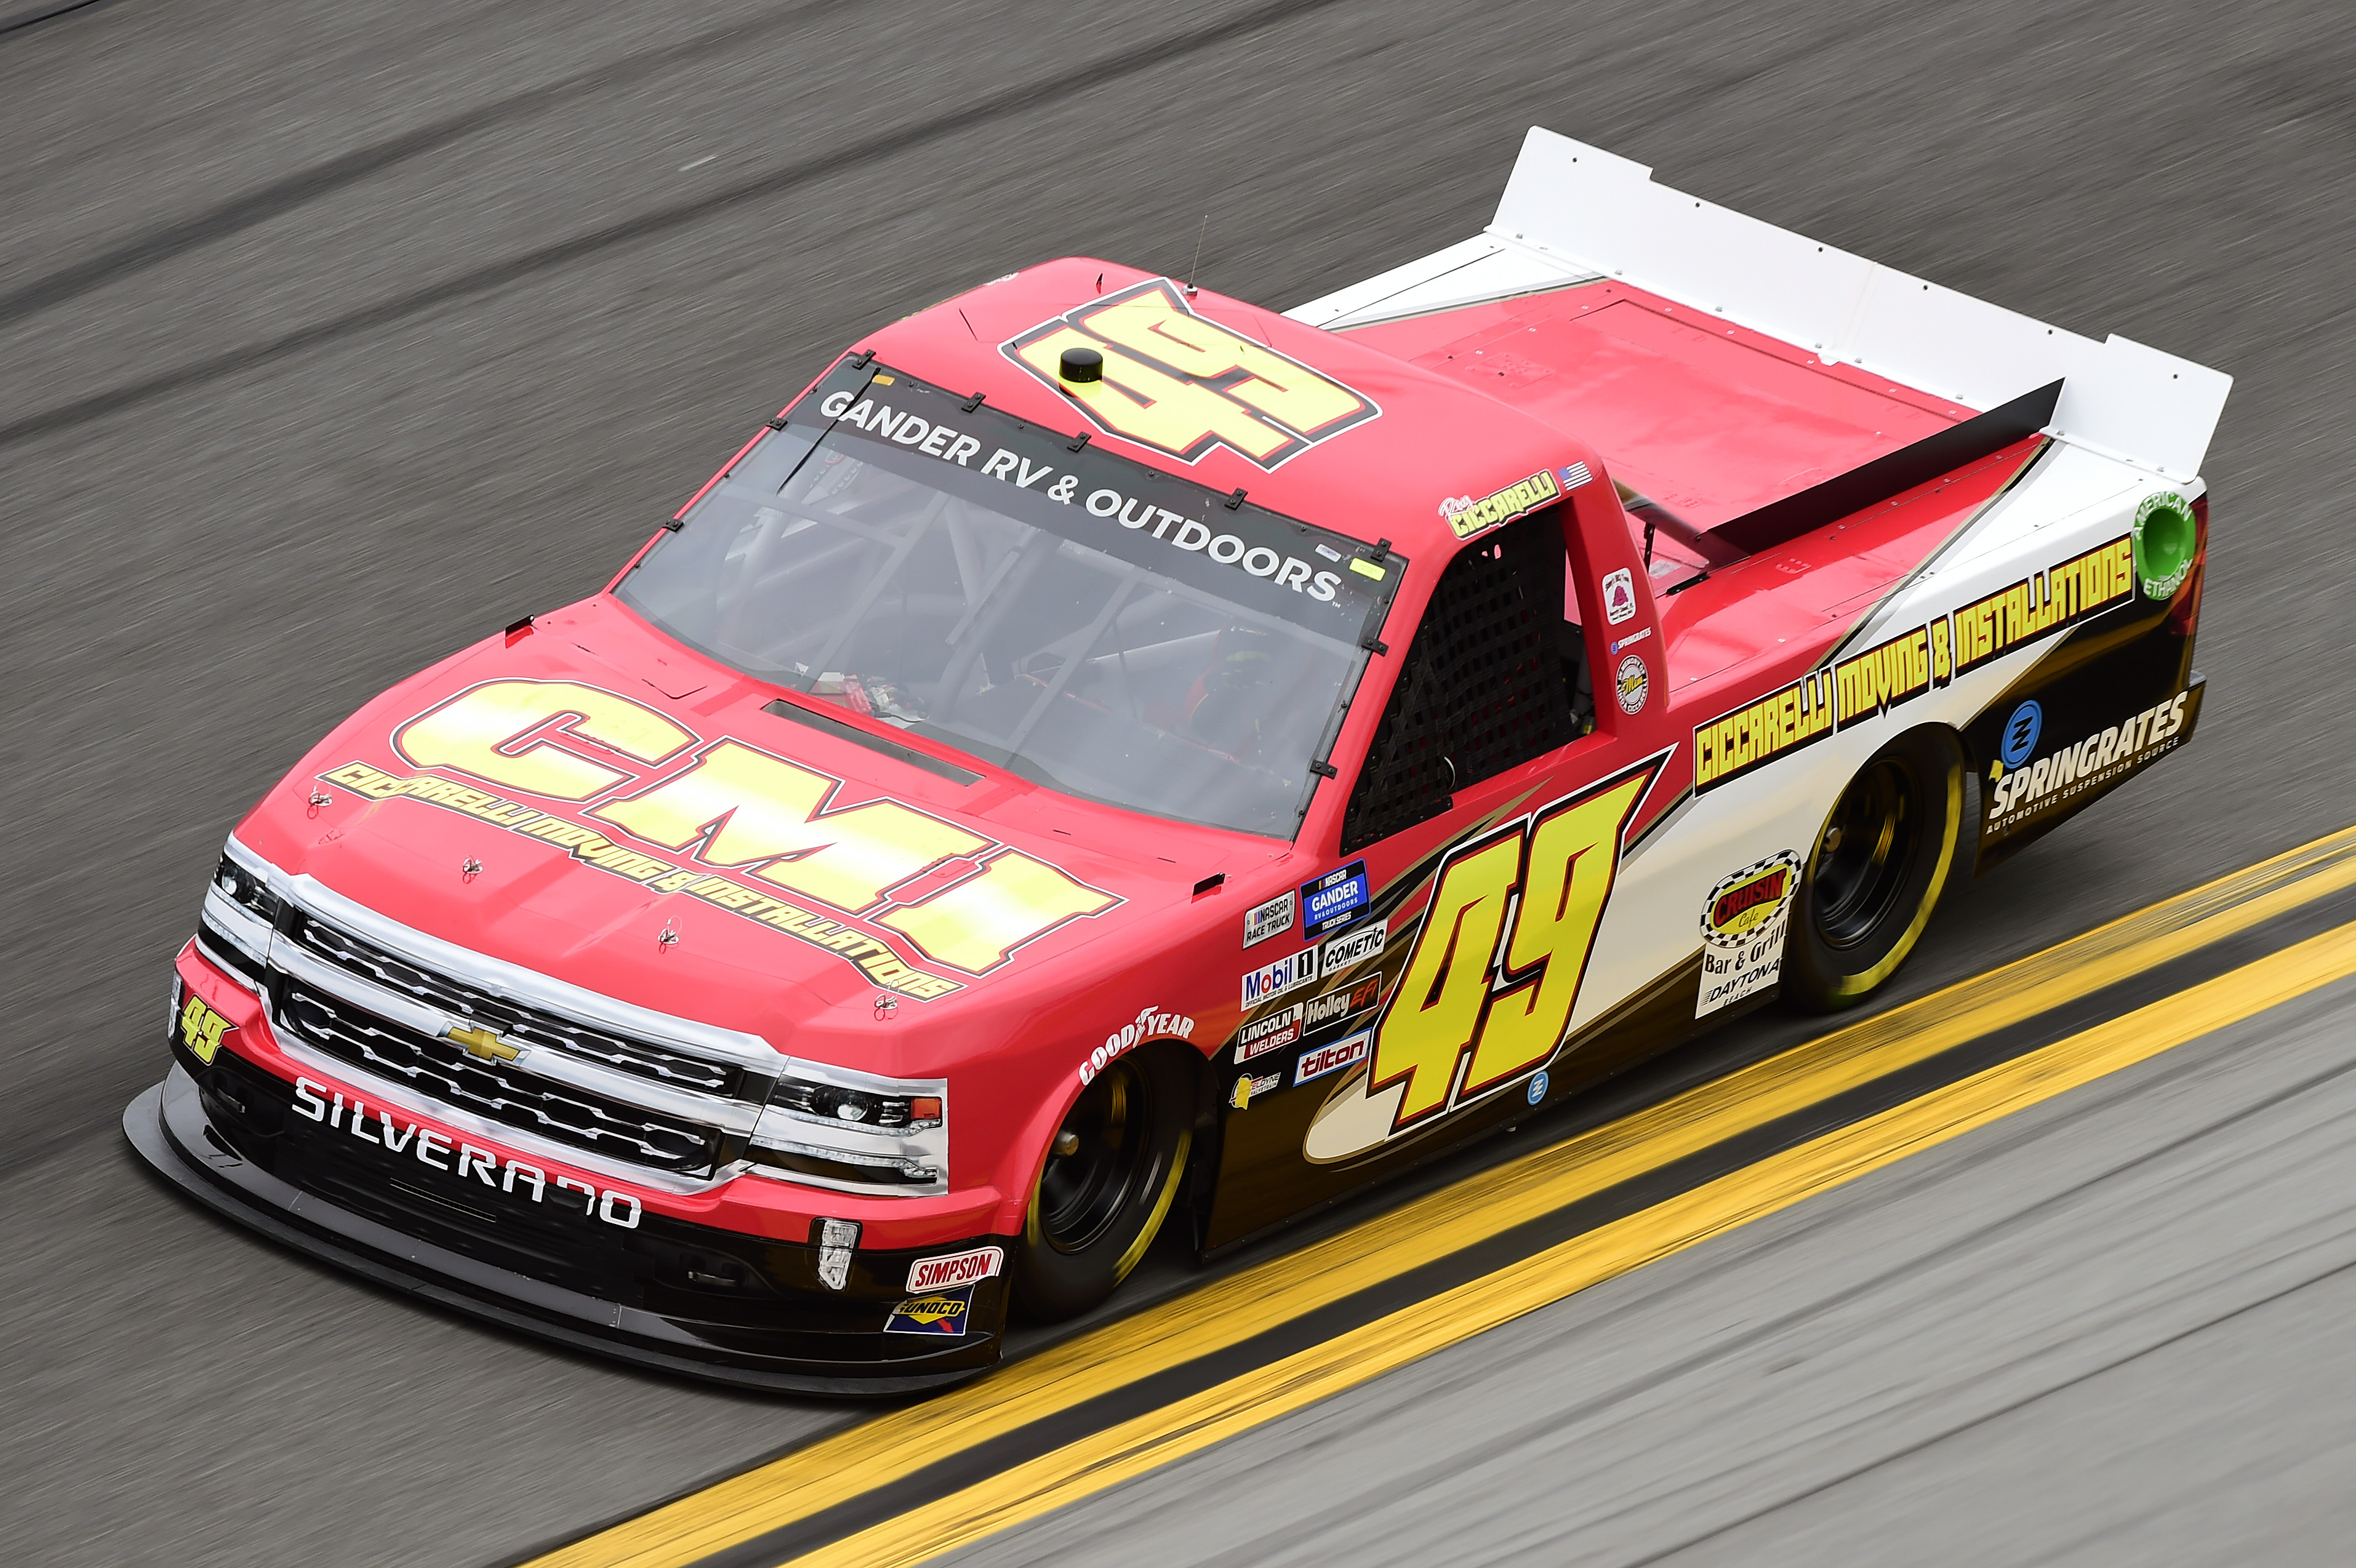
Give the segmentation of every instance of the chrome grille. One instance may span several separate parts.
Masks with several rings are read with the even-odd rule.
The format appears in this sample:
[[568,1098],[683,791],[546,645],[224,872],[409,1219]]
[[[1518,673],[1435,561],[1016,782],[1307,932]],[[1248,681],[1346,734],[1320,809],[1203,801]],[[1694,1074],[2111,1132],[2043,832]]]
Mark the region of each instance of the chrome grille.
[[406,1084],[431,1099],[498,1123],[621,1161],[690,1177],[712,1175],[721,1162],[723,1130],[551,1081],[505,1062],[477,1061],[455,1042],[383,1019],[363,1008],[291,978],[283,982],[282,1017],[305,1041],[340,1061]]
[[297,919],[293,938],[308,952],[343,970],[457,1018],[474,1019],[515,1045],[541,1047],[667,1085],[736,1099],[745,1088],[744,1069],[737,1064],[708,1060],[525,1006],[411,963],[350,932],[307,914]]

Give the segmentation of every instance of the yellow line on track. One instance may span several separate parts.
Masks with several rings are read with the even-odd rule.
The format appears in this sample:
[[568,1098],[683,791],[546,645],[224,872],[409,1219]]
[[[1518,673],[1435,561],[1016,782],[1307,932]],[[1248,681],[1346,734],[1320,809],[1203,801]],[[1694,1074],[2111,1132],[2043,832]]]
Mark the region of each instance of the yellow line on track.
[[680,1568],[901,1478],[930,1464],[1094,1397],[1229,1346],[1746,1131],[2223,939],[2356,882],[2356,828],[2350,828],[2204,885],[2028,957],[1864,1020],[1562,1143],[1487,1170],[1345,1230],[1011,1363],[979,1381],[845,1428],[800,1449],[546,1554],[528,1568]]
[[1005,1471],[993,1478],[794,1560],[794,1568],[908,1568],[1154,1469],[1568,1296],[2288,1000],[2356,971],[2356,924],[2347,925],[1750,1167],[1274,1363]]

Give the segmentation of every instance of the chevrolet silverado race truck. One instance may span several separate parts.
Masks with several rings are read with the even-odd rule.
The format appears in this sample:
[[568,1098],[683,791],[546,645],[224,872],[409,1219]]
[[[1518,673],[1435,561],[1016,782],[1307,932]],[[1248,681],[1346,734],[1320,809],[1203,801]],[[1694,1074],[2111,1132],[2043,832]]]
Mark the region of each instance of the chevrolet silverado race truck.
[[284,1243],[455,1309],[655,1366],[758,1387],[897,1392],[969,1377],[997,1360],[1011,1310],[1051,1319],[1102,1302],[1162,1232],[1203,1253],[1226,1247],[1773,999],[1826,1010],[1865,999],[1907,958],[1945,887],[2004,859],[2190,740],[2203,693],[2191,665],[2209,519],[2200,466],[2229,378],[2117,337],[2097,344],[1665,188],[1623,158],[1534,130],[1485,233],[1284,315],[1106,261],[1064,259],[995,280],[873,334],[822,371],[594,597],[512,624],[383,693],[324,740],[234,829],[175,971],[166,1077],[125,1111],[129,1139],[182,1189]]

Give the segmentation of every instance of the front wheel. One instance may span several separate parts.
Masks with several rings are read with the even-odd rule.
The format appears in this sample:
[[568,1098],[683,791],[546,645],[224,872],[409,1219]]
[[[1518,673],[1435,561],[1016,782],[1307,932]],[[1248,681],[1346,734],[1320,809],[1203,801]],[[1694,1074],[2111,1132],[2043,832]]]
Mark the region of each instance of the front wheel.
[[1926,727],[1902,735],[1878,752],[1852,780],[1827,817],[1812,851],[1793,917],[1783,984],[1783,996],[1812,1010],[1830,1011],[1859,1003],[1893,973],[1917,943],[1958,860],[1967,825],[1969,784],[1962,748],[1949,731]]
[[1192,1078],[1175,1051],[1146,1050],[1115,1060],[1098,1073],[1069,1110],[1053,1142],[1033,1195],[1024,1235],[1012,1271],[1015,1300],[1033,1319],[1053,1320],[1072,1317],[1100,1304],[1142,1259],[1175,1198],[1190,1151],[1194,1108]]

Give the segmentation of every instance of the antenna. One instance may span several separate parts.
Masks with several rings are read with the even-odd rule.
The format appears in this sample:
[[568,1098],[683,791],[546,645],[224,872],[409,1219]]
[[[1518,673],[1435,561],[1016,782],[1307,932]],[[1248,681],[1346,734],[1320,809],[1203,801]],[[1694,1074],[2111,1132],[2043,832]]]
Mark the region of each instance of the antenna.
[[1207,229],[1208,216],[1207,212],[1198,231],[1198,241],[1193,262],[1187,274],[1187,281],[1183,289],[1184,296],[1190,299],[1195,296],[1198,291],[1194,280],[1198,272],[1201,251]]

